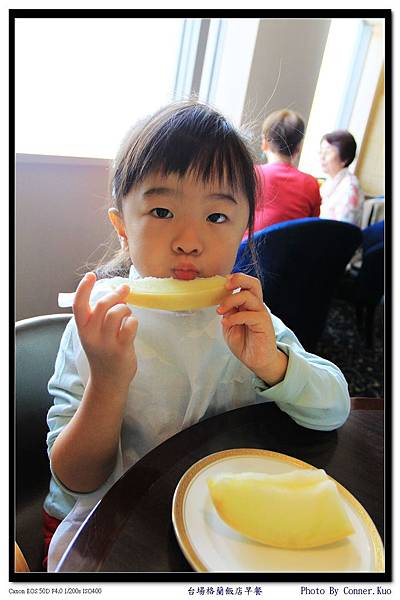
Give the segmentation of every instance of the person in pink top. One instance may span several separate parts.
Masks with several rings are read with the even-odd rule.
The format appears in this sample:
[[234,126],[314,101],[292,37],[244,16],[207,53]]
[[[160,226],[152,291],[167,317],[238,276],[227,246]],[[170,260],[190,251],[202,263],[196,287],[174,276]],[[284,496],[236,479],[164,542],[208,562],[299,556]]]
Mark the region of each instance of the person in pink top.
[[328,176],[321,188],[322,203],[321,208],[321,217],[351,223],[359,227],[361,226],[364,200],[364,194],[357,177],[348,168],[355,158],[357,145],[353,136],[348,130],[337,130],[323,136],[321,140],[320,153],[321,168]]
[[300,151],[305,129],[304,121],[298,113],[290,110],[280,110],[272,113],[265,120],[262,127],[262,141],[261,148],[267,158],[267,164],[257,165],[258,182],[259,188],[257,198],[254,230],[257,231],[276,223],[308,217],[319,217],[321,200],[318,181],[312,176],[301,171],[294,166]]

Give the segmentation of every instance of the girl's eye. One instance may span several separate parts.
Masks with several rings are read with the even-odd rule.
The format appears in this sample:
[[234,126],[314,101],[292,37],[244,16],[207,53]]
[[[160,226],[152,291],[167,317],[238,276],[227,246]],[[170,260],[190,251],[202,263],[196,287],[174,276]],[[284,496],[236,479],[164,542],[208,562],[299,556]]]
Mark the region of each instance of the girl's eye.
[[169,209],[158,207],[151,210],[151,214],[157,218],[162,219],[166,219],[171,218],[174,216],[173,215]]
[[208,216],[208,220],[212,222],[213,223],[222,223],[226,221],[227,219],[226,215],[225,215],[221,213],[214,213]]

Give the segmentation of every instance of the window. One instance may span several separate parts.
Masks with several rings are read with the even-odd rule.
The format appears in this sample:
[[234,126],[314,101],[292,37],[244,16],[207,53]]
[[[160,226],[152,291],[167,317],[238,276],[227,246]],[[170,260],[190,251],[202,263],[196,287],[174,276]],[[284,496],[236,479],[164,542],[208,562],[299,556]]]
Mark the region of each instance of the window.
[[196,95],[203,101],[209,102],[227,114],[239,125],[241,120],[259,19],[93,18],[19,18],[15,19],[16,150],[21,159],[31,161],[30,155],[102,158],[109,159],[114,156],[121,140],[131,123],[171,101]]
[[184,19],[126,18],[17,18],[15,22],[16,136],[16,151],[20,153],[101,158],[112,158],[130,123],[170,101],[173,96]]
[[[383,21],[372,22],[367,19],[333,19],[330,28],[307,128],[299,164],[300,169],[317,177],[326,177],[320,168],[318,153],[321,136],[336,129],[349,129],[354,136],[360,151],[383,62],[383,40],[382,35]],[[349,168],[355,169],[358,157]]]

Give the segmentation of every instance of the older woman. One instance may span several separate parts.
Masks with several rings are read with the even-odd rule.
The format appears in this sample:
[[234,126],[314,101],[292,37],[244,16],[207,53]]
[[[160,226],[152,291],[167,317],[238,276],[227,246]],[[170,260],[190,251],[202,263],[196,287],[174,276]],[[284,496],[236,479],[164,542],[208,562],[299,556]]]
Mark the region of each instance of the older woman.
[[256,204],[255,225],[255,232],[276,223],[301,218],[319,216],[321,200],[318,182],[314,177],[298,170],[294,164],[299,154],[304,135],[305,125],[299,114],[291,110],[279,110],[270,114],[265,120],[262,127],[262,139],[261,148],[266,156],[268,163],[256,166],[259,183],[259,191]]
[[348,222],[360,226],[364,199],[364,195],[357,178],[348,168],[354,159],[357,147],[356,142],[351,133],[345,130],[338,130],[327,134],[322,137],[320,148],[320,158],[322,170],[329,176],[320,189],[322,200],[320,217]]

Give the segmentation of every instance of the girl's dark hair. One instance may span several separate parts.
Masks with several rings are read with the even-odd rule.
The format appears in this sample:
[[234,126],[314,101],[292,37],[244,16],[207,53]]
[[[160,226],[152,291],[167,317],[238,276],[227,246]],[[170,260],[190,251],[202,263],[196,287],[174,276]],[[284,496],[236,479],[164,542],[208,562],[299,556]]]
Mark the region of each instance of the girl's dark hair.
[[321,142],[324,140],[338,149],[339,154],[341,161],[345,163],[345,167],[349,166],[355,158],[357,146],[356,142],[353,136],[349,131],[345,130],[336,130],[332,132],[327,134],[322,137]]
[[[181,177],[190,172],[196,179],[206,183],[211,179],[225,180],[235,190],[239,190],[246,195],[249,203],[249,218],[248,223],[249,247],[253,261],[256,261],[253,240],[257,176],[251,154],[244,137],[226,118],[208,105],[196,101],[188,100],[170,104],[135,125],[129,132],[122,143],[111,170],[110,187],[112,205],[122,214],[122,199],[128,195],[132,188],[143,181],[148,175],[157,172],[163,175],[176,174]],[[131,263],[127,250],[119,250],[111,260],[99,265],[95,271],[98,277],[127,276]]]
[[262,128],[262,133],[264,138],[270,145],[273,152],[287,156],[291,156],[296,150],[304,136],[305,126],[303,119],[298,113],[290,110],[280,110],[272,113],[265,119]]

